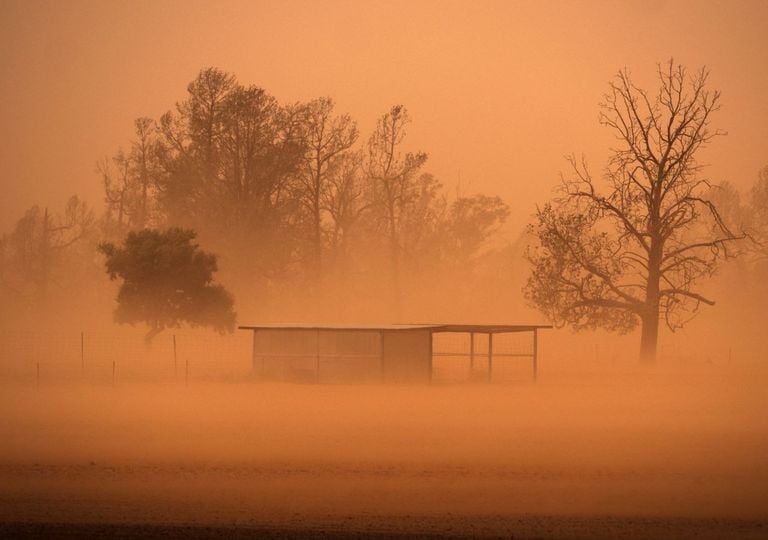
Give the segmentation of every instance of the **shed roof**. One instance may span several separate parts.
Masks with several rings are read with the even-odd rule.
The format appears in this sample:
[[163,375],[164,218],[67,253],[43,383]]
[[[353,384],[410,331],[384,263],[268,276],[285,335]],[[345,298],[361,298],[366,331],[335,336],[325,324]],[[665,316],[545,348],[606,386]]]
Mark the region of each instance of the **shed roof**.
[[429,330],[434,333],[447,332],[467,333],[471,332],[480,333],[504,333],[523,332],[551,328],[549,325],[525,325],[483,324],[402,324],[368,325],[320,324],[284,324],[241,325],[237,328],[245,330],[282,330],[349,331],[397,331],[420,330]]

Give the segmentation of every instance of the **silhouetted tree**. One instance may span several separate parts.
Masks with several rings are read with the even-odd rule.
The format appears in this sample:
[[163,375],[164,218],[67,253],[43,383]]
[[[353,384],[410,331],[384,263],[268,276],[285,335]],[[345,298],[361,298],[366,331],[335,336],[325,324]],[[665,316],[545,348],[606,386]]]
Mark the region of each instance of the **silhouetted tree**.
[[131,210],[134,188],[129,159],[121,149],[111,158],[105,158],[97,164],[97,172],[101,175],[104,189],[106,207],[102,220],[105,234],[109,237],[119,237],[131,228]]
[[289,187],[304,157],[302,134],[302,108],[297,106],[282,107],[260,87],[239,85],[234,76],[214,68],[203,69],[188,87],[188,98],[161,118],[158,156],[164,172],[158,183],[160,206],[169,224],[191,227],[212,240],[229,254],[248,248],[250,280],[256,274],[277,273],[295,257],[293,229],[296,222],[297,204]]
[[[752,218],[750,209],[742,203],[742,199],[741,195],[736,187],[728,181],[724,181],[717,185],[712,185],[704,197],[709,202],[715,206],[722,221],[733,230],[748,230],[751,225]],[[708,226],[705,219],[703,226]]]
[[[334,161],[334,165],[329,171],[327,184],[321,194],[321,207],[330,216],[331,226],[329,237],[330,248],[336,262],[345,267],[348,260],[350,239],[360,229],[359,225],[364,215],[370,208],[365,196],[365,185],[362,168],[362,157],[360,152],[352,151],[340,153]],[[345,269],[341,268],[343,274]]]
[[450,201],[444,196],[441,184],[430,174],[420,174],[418,197],[414,197],[403,215],[401,237],[404,275],[407,279],[408,297],[420,302],[419,296],[428,290],[433,294],[448,287],[456,304],[470,298],[479,285],[474,279],[482,258],[498,247],[488,242],[505,221],[510,211],[500,198],[482,195],[462,196]]
[[710,128],[711,115],[719,109],[720,92],[707,89],[708,72],[703,68],[689,78],[684,68],[671,62],[658,68],[659,91],[652,95],[636,86],[625,69],[618,74],[601,104],[600,123],[613,131],[620,143],[610,156],[604,177],[608,189],[602,190],[589,171],[584,160],[569,159],[573,175],[562,178],[561,197],[537,211],[536,222],[531,228],[539,243],[528,253],[533,269],[525,290],[528,300],[559,325],[570,325],[577,329],[599,327],[625,332],[641,324],[640,358],[649,362],[655,359],[660,316],[671,330],[679,328],[704,304],[711,305],[715,302],[694,289],[699,279],[714,274],[719,258],[729,256],[728,245],[739,237],[732,233],[713,203],[704,198],[711,182],[701,176],[696,154],[722,132]]
[[360,149],[356,124],[348,114],[336,114],[332,98],[324,97],[305,103],[281,104],[261,87],[240,85],[234,75],[215,68],[205,68],[189,83],[185,97],[158,120],[137,119],[134,140],[128,149],[99,164],[107,206],[102,228],[106,240],[119,241],[129,231],[166,226],[190,228],[227,262],[227,280],[241,292],[260,298],[280,297],[280,306],[291,304],[285,293],[342,301],[344,294],[356,295],[367,288],[366,279],[381,280],[381,269],[389,272],[391,288],[387,295],[399,314],[403,273],[418,288],[417,281],[444,269],[448,254],[458,267],[462,257],[474,249],[472,236],[494,229],[481,223],[487,214],[480,207],[492,200],[464,201],[450,209],[441,184],[423,170],[427,154],[406,152],[404,140],[409,119],[405,107],[395,106],[380,118],[367,143]]
[[118,292],[115,319],[118,323],[145,323],[150,327],[145,339],[148,345],[156,335],[166,328],[180,326],[183,322],[193,326],[208,326],[220,332],[233,331],[237,314],[233,311],[233,298],[222,285],[213,284],[213,275],[217,269],[216,255],[202,251],[194,241],[196,235],[194,231],[177,228],[171,228],[164,231],[149,229],[129,233],[120,247],[110,243],[102,243],[98,248],[106,257],[106,270],[112,280],[121,279],[122,283]]
[[397,207],[398,223],[398,241],[400,260],[400,266],[415,277],[420,274],[432,272],[439,273],[442,269],[441,250],[447,237],[442,234],[447,233],[446,218],[447,201],[442,192],[443,185],[431,174],[423,173],[407,186]]
[[396,312],[399,312],[400,295],[401,229],[403,212],[414,196],[417,174],[427,160],[427,156],[424,152],[410,153],[403,153],[402,146],[406,133],[406,127],[410,121],[407,111],[402,105],[396,105],[379,119],[375,129],[368,142],[368,152],[366,164],[367,177],[370,184],[369,195],[375,218],[386,233],[388,239],[392,286]]
[[121,236],[128,230],[142,229],[157,221],[156,202],[157,179],[160,174],[158,158],[158,145],[154,121],[148,118],[140,118],[134,121],[136,138],[132,143],[129,154],[119,150],[111,160],[105,159],[97,165],[97,170],[101,174],[104,186],[106,207],[105,218],[105,225],[107,236]]
[[343,156],[357,140],[358,131],[355,123],[348,114],[334,116],[334,101],[327,97],[318,99],[307,104],[303,126],[305,153],[298,175],[298,198],[311,217],[312,231],[311,265],[316,282],[322,277],[323,221],[324,203],[328,197],[328,193],[336,187],[334,176],[337,168],[344,165]]
[[768,261],[768,165],[758,172],[758,177],[750,190],[749,201],[750,214],[752,219],[751,228],[754,233],[756,250],[760,261]]
[[447,230],[445,236],[448,246],[448,255],[460,264],[467,267],[471,266],[473,260],[486,242],[506,221],[510,213],[509,207],[499,196],[479,195],[460,197],[451,203],[447,218]]
[[78,243],[82,241],[90,231],[94,222],[94,215],[87,205],[76,196],[70,197],[61,213],[51,213],[48,209],[32,206],[16,224],[12,232],[3,239],[3,253],[5,260],[3,264],[3,282],[20,296],[31,299],[39,305],[45,303],[53,275],[68,251],[75,248]]

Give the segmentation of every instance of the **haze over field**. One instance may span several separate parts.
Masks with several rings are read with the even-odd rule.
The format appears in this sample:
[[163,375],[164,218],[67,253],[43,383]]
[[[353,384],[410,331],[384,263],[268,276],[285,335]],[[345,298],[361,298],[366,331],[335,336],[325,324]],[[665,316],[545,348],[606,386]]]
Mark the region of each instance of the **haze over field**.
[[[0,338],[0,535],[29,538],[125,535],[148,538],[419,535],[539,538],[763,538],[768,530],[767,324],[768,320],[768,3],[759,1],[507,2],[196,1],[68,2],[0,0]],[[389,384],[387,366],[396,363],[428,367],[402,385]],[[399,327],[401,323],[477,325],[474,334]],[[236,326],[290,323],[314,329],[244,331]],[[407,347],[384,349],[395,332],[411,332]],[[495,325],[554,325],[515,333]],[[346,330],[315,330],[316,325],[346,325]]]
[[101,186],[93,165],[132,137],[132,119],[142,116],[158,117],[184,96],[184,88],[203,66],[216,66],[236,74],[243,83],[260,85],[286,104],[327,95],[359,122],[362,133],[370,133],[378,116],[394,103],[405,103],[414,118],[409,145],[430,153],[430,170],[451,187],[501,194],[514,210],[510,223],[515,231],[526,224],[535,204],[549,199],[566,154],[585,152],[596,167],[602,164],[613,137],[598,125],[596,107],[612,74],[626,65],[645,83],[652,80],[655,64],[671,57],[692,68],[706,64],[712,71],[712,86],[723,91],[725,103],[717,124],[730,134],[707,152],[711,176],[747,189],[765,162],[766,127],[768,80],[764,27],[768,16],[764,2],[479,2],[279,2],[210,4],[202,2],[61,3],[4,1],[0,53],[2,102],[0,108],[6,126],[0,157],[4,165],[0,231],[9,229],[21,209],[36,203],[59,207],[71,193],[80,193],[92,204],[102,204]]

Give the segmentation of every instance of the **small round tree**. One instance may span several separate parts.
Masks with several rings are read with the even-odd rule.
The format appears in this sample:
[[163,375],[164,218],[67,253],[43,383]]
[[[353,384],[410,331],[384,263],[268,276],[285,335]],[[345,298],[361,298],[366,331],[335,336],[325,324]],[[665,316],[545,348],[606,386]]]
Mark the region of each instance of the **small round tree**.
[[112,280],[123,279],[117,297],[117,307],[114,314],[116,322],[123,324],[146,323],[149,327],[145,342],[150,345],[153,338],[165,328],[178,327],[184,322],[192,326],[208,326],[222,333],[234,329],[236,314],[233,309],[233,297],[223,286],[213,283],[213,275],[217,270],[216,255],[201,250],[198,244],[193,242],[196,236],[195,231],[177,228],[170,228],[164,231],[149,229],[129,233],[121,245],[117,246],[111,243],[103,243],[98,248],[106,257],[106,271]]

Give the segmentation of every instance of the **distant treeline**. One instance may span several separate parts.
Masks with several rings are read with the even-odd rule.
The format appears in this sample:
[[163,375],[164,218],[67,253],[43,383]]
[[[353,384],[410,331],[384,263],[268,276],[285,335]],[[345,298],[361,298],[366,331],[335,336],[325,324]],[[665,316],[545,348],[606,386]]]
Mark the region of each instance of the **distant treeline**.
[[[440,181],[427,171],[428,154],[409,148],[406,132],[411,119],[405,106],[395,105],[380,116],[372,133],[362,137],[353,118],[336,110],[333,99],[324,97],[306,103],[282,104],[262,88],[240,84],[234,76],[215,68],[203,69],[187,87],[186,98],[158,119],[140,118],[135,121],[135,136],[125,148],[98,162],[107,207],[99,218],[75,197],[61,215],[33,207],[3,241],[3,284],[19,298],[43,303],[56,270],[79,249],[91,250],[100,240],[118,241],[130,231],[176,226],[194,229],[204,247],[218,254],[223,279],[240,302],[303,313],[332,311],[350,306],[354,301],[368,298],[368,307],[393,320],[405,316],[419,316],[407,309],[407,298],[420,297],[448,275],[455,297],[470,285],[475,267],[505,241],[491,241],[510,213],[506,204],[497,196],[479,194],[448,196]],[[94,252],[84,257],[90,267],[98,257]]]
[[[379,117],[371,133],[361,135],[353,118],[335,108],[334,100],[325,96],[306,103],[283,104],[260,87],[242,85],[232,74],[208,67],[187,86],[186,97],[159,118],[137,118],[133,140],[97,164],[106,206],[98,216],[74,195],[61,212],[35,206],[25,212],[11,231],[0,238],[0,321],[16,321],[48,311],[58,317],[67,308],[107,319],[115,293],[106,277],[98,243],[122,241],[130,231],[176,227],[194,230],[201,246],[218,257],[218,281],[234,294],[238,314],[247,319],[411,322],[449,320],[496,321],[535,316],[521,290],[526,283],[527,300],[553,321],[578,327],[632,330],[645,317],[655,329],[662,315],[672,329],[683,324],[668,317],[676,309],[690,315],[707,298],[691,290],[692,284],[715,273],[717,261],[739,251],[740,285],[768,283],[768,168],[759,172],[746,200],[728,183],[716,185],[700,177],[694,150],[721,132],[708,132],[709,113],[717,110],[719,93],[706,93],[706,71],[695,80],[703,92],[672,92],[682,101],[704,104],[686,108],[693,121],[680,116],[674,103],[663,99],[655,106],[639,93],[649,107],[648,118],[622,121],[625,108],[639,100],[625,73],[612,83],[614,101],[602,106],[602,124],[618,130],[624,142],[601,175],[594,177],[576,159],[555,200],[540,208],[528,233],[503,230],[510,211],[506,203],[493,194],[447,192],[438,178],[428,172],[428,153],[412,148],[406,135],[411,120],[405,106],[393,105]],[[675,158],[651,168],[655,154],[647,140],[648,155],[635,143],[653,132]],[[687,78],[669,62],[670,72],[659,72],[663,89],[680,89]],[[648,310],[646,289],[651,273],[659,296]],[[673,142],[682,136],[694,141],[680,152]],[[653,218],[662,211],[671,225],[667,231]],[[659,126],[680,122],[672,137]],[[657,237],[659,249],[650,249],[646,241]],[[665,206],[653,202],[666,193]],[[690,128],[698,117],[702,129]],[[535,214],[532,200],[527,211]]]

